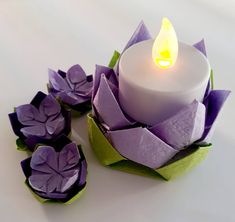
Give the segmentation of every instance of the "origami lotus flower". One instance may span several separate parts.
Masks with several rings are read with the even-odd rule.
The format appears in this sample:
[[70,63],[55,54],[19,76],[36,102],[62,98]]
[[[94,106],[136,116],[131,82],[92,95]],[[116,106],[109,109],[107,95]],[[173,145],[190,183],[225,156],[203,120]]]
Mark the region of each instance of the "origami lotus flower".
[[35,145],[38,143],[44,143],[48,144],[54,140],[57,137],[62,134],[68,135],[71,130],[71,119],[70,112],[61,107],[55,98],[50,95],[47,95],[39,91],[29,105],[27,104],[16,107],[15,112],[10,114],[9,115],[12,127],[16,135],[27,145],[30,150],[34,150]]
[[[130,117],[125,114],[120,105],[118,97],[118,53],[115,51],[115,63],[113,58],[110,63],[114,69],[102,66],[96,66],[96,70],[94,78],[94,84],[92,100],[93,112],[93,117],[88,116],[90,141],[98,157],[104,165],[118,168],[118,163],[123,163],[123,161],[131,161],[131,164],[135,163],[158,172],[167,179],[171,178],[169,171],[173,172],[178,171],[183,167],[189,168],[204,157],[210,144],[215,122],[222,107],[230,92],[225,90],[213,90],[209,81],[206,91],[203,102],[195,101],[185,106],[179,111],[169,118],[152,126],[147,126],[136,122]],[[132,45],[144,40],[151,38],[149,33],[142,21],[126,46],[124,51]],[[206,56],[206,53],[204,41],[203,40],[193,45]],[[119,167],[126,170],[127,165]],[[96,144],[101,145],[96,148]],[[102,135],[106,136],[106,140]]]
[[53,146],[39,145],[36,150],[31,157],[21,162],[22,169],[26,177],[26,184],[40,201],[44,202],[49,200],[58,201],[66,203],[70,203],[74,200],[78,198],[81,193],[84,189],[86,184],[87,164],[84,156],[82,152],[81,147],[72,142],[65,136],[62,136],[55,140]]
[[92,92],[92,86],[93,84],[92,75],[88,76],[86,76],[86,74],[80,65],[73,65],[67,72],[67,73],[64,72],[59,70],[58,72],[52,71],[54,70],[49,69],[49,80],[48,89],[49,93],[58,98],[64,103],[76,110],[84,110],[87,105],[90,105],[91,96]]

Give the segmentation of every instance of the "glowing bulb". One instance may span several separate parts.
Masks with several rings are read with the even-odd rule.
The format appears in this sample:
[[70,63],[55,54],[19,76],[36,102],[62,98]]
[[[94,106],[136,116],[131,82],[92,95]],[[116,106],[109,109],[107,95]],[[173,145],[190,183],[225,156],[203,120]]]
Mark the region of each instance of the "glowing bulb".
[[174,29],[171,23],[167,18],[163,18],[162,23],[162,25],[159,33],[154,42],[152,49],[152,57],[155,63],[161,68],[165,69],[169,68],[174,65],[177,59],[178,53],[178,42],[176,34]]

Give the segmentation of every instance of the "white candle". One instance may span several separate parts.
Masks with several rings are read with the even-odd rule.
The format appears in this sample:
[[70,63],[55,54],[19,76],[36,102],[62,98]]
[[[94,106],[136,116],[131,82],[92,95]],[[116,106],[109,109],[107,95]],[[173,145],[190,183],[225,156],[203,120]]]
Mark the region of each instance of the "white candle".
[[202,101],[208,82],[210,74],[210,65],[206,57],[198,50],[192,46],[183,43],[179,43],[178,48],[178,56],[174,66],[164,70],[155,64],[152,58],[152,47],[155,40],[147,40],[134,45],[127,49],[120,58],[119,67],[119,97],[121,106],[127,114],[139,122],[149,125],[153,125],[158,122],[163,120],[184,105],[191,103],[194,100]]

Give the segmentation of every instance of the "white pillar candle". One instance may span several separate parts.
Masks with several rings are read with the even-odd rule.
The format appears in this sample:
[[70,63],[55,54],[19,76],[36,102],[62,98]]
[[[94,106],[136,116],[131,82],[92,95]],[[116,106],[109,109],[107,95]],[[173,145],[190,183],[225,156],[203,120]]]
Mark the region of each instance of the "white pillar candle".
[[208,82],[210,75],[210,65],[206,57],[198,50],[192,46],[179,42],[178,47],[178,56],[174,66],[164,70],[155,64],[152,58],[152,47],[155,40],[147,40],[134,45],[127,49],[120,58],[119,67],[119,97],[121,106],[126,113],[134,119],[142,123],[149,125],[153,125],[158,122],[163,120],[171,115],[184,105],[191,103],[194,100],[202,101]]

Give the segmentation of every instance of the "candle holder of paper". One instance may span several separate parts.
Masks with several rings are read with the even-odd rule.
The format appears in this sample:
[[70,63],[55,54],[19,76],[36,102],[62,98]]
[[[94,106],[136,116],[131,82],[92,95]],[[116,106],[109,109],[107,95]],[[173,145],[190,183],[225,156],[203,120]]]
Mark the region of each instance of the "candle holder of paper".
[[[92,99],[92,114],[88,114],[88,126],[90,143],[97,157],[102,164],[117,170],[121,170],[126,172],[168,180],[188,171],[204,159],[212,148],[211,139],[214,129],[216,120],[221,109],[230,92],[226,90],[213,90],[213,77],[211,71],[211,78],[208,84],[203,101],[195,101],[187,105],[170,117],[152,126],[144,125],[134,120],[124,112],[120,105],[118,95],[119,90],[118,73],[119,52],[115,51],[108,67],[102,66],[96,66]],[[151,38],[146,26],[141,22],[132,36],[124,50],[137,43]],[[202,40],[193,46],[206,55],[204,41]]]

